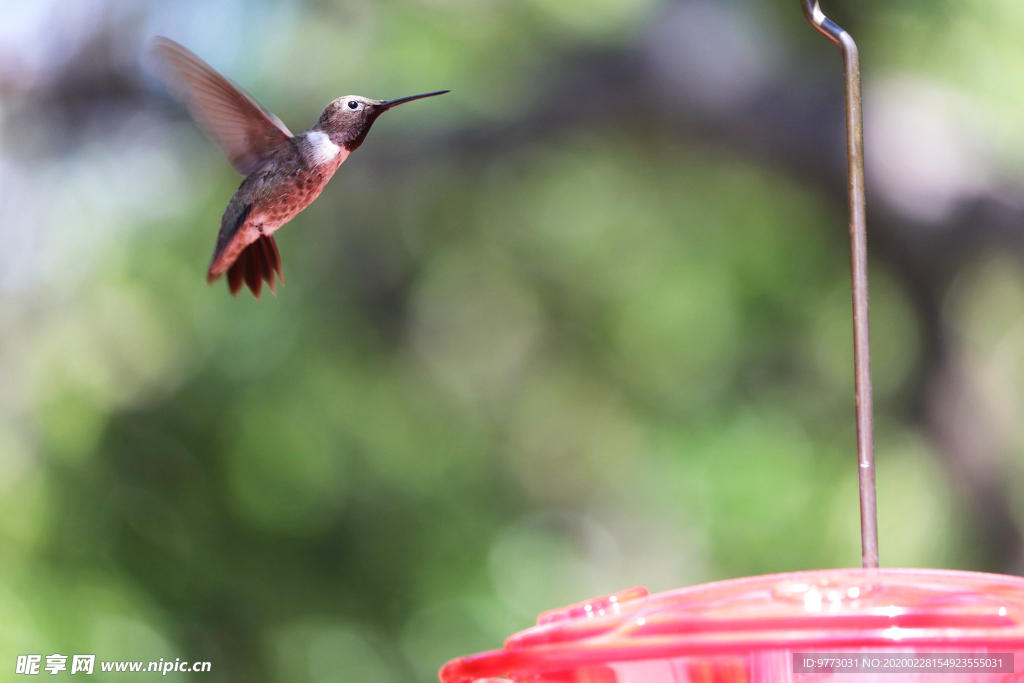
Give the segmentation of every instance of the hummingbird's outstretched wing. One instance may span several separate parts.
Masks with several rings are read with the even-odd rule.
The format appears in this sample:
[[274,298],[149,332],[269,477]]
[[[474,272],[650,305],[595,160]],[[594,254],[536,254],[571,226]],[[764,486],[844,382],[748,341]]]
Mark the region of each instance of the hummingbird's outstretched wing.
[[293,136],[283,123],[194,54],[176,42],[163,37],[157,37],[152,42],[150,51],[159,73],[175,96],[181,99],[198,125],[212,142],[225,153],[233,167],[242,175],[248,175],[258,169],[275,148]]

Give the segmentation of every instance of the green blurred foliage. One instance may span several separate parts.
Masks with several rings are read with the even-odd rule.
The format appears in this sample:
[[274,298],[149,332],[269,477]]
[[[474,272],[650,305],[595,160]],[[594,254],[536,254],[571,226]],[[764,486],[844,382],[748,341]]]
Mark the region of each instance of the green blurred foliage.
[[[49,302],[25,314],[17,301],[0,301],[4,360],[21,368],[0,419],[0,633],[4,662],[22,652],[96,652],[101,659],[189,658],[214,662],[207,680],[428,682],[450,657],[490,647],[549,608],[642,583],[655,590],[747,574],[859,564],[848,264],[843,212],[773,168],[626,126],[607,126],[531,140],[493,158],[454,157],[408,165],[366,163],[376,142],[404,145],[469,124],[512,120],[532,101],[567,49],[627,44],[659,6],[651,0],[424,1],[413,3],[291,3],[286,28],[232,73],[298,131],[328,98],[347,92],[399,94],[449,86],[454,94],[383,120],[314,205],[278,234],[288,285],[260,302],[204,285],[202,274],[222,209],[238,180],[191,126],[166,126],[162,146],[127,146],[120,156],[70,161],[57,201],[75,205],[79,223],[111,234],[88,273],[70,287],[32,295]],[[901,398],[915,370],[922,340],[906,294],[887,272],[872,271],[882,554],[888,565],[971,566],[960,509],[927,440],[903,412]],[[868,59],[955,79],[994,99],[994,112],[1021,111],[1020,90],[977,79],[1024,69],[1017,35],[986,31],[992,12],[1012,20],[1019,1],[965,3],[875,3],[860,27]],[[1019,268],[985,263],[960,285],[950,305],[997,396],[1008,372],[1020,379],[1024,290]],[[1008,450],[1022,445],[1017,405],[1001,418]],[[782,26],[802,22],[796,1],[776,4]]]

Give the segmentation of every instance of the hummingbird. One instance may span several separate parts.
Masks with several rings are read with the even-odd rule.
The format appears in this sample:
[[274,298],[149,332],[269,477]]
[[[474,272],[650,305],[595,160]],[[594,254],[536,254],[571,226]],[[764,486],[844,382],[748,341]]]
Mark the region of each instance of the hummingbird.
[[200,129],[223,152],[235,170],[245,178],[225,209],[206,281],[211,284],[226,273],[230,293],[235,296],[245,283],[258,300],[264,280],[276,294],[275,274],[284,283],[281,257],[272,234],[313,202],[346,158],[362,144],[369,130],[379,116],[397,105],[450,92],[441,90],[389,100],[375,100],[360,96],[346,96],[331,100],[316,123],[307,131],[294,136],[281,120],[183,46],[167,38],[156,37],[149,50],[157,72],[174,96],[182,102]]

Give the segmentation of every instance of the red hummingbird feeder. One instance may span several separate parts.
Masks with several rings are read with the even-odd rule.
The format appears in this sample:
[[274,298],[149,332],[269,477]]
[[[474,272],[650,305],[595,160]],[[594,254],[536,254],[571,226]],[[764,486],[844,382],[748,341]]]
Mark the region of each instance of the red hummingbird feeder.
[[776,683],[831,680],[897,683],[939,680],[947,683],[1024,681],[1024,643],[1024,579],[984,573],[919,569],[880,569],[878,563],[868,311],[868,293],[862,121],[859,57],[853,37],[823,14],[817,0],[802,0],[807,20],[841,49],[845,69],[856,386],[856,404],[863,568],[803,572],[744,578],[695,586],[652,595],[641,587],[540,614],[536,626],[509,637],[502,649],[453,659],[439,673],[441,683]]
[[843,682],[881,681],[896,683],[932,680],[983,683],[1021,680],[1014,672],[1014,655],[1024,655],[1024,579],[982,573],[903,569],[853,569],[803,572],[730,580],[650,595],[642,587],[541,614],[535,627],[509,637],[502,649],[452,660],[439,672],[442,683],[498,683],[509,678],[517,683],[780,683],[791,681],[822,681],[838,675]]

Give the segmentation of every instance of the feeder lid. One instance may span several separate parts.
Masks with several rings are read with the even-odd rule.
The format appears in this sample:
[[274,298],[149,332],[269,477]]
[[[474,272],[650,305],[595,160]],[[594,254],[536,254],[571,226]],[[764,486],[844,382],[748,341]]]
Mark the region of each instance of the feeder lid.
[[509,637],[502,649],[451,660],[440,672],[441,683],[469,683],[495,677],[525,678],[546,672],[567,671],[615,662],[723,654],[741,654],[759,650],[806,648],[819,651],[865,647],[948,650],[957,646],[1024,650],[1024,578],[960,571],[901,569],[863,570],[859,569],[798,572],[716,582],[652,595],[640,587],[540,614],[536,626]]

